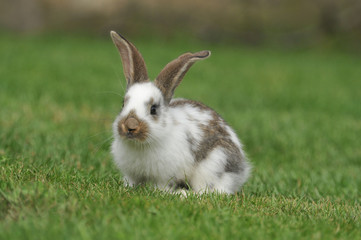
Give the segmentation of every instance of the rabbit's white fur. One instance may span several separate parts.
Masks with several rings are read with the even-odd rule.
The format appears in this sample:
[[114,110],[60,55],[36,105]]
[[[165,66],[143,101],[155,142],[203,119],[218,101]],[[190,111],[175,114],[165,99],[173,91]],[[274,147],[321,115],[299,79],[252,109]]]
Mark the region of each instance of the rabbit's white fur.
[[[167,101],[166,95],[159,86],[159,82],[155,83],[148,81],[129,82],[125,97],[127,101],[122,110],[113,123],[113,131],[114,139],[111,149],[116,164],[123,174],[125,182],[131,186],[146,183],[151,183],[162,189],[171,190],[177,190],[178,186],[189,187],[196,192],[215,191],[227,193],[233,193],[239,190],[249,176],[250,166],[242,149],[242,145],[233,130],[211,109],[199,103],[182,99],[174,99]],[[144,125],[144,140],[122,136],[119,131],[124,131],[124,121],[131,115]],[[121,53],[124,68],[125,62],[139,55],[132,55],[136,50],[132,44],[112,33],[113,39]],[[212,136],[211,141],[215,137],[224,144],[215,144],[208,146],[204,142],[207,137],[207,132],[211,131],[216,121],[217,132],[221,132],[226,136]],[[156,117],[149,113],[149,102],[157,104],[158,108]],[[188,64],[192,64],[191,59],[179,68],[179,72],[176,77],[189,69]],[[123,72],[133,73],[128,68]],[[122,52],[123,43],[126,54]],[[134,66],[132,62],[127,66]],[[196,158],[197,154],[203,156]]]
[[[211,110],[202,112],[198,109],[188,105],[175,108],[167,108],[161,109],[161,114],[159,119],[155,122],[150,116],[146,107],[146,103],[152,98],[162,101],[162,94],[152,82],[136,84],[130,88],[127,94],[129,101],[121,113],[116,119],[113,125],[114,139],[112,146],[112,152],[116,164],[124,175],[124,179],[128,185],[135,185],[146,182],[150,182],[159,187],[166,189],[178,181],[187,181],[194,191],[205,191],[210,189],[221,192],[230,193],[237,191],[242,184],[246,181],[249,175],[249,166],[247,165],[242,175],[231,173],[225,173],[220,179],[218,174],[224,167],[226,159],[222,147],[218,147],[213,150],[207,158],[196,164],[192,151],[192,147],[187,139],[187,133],[191,133],[196,142],[201,142],[203,134],[198,124],[208,124],[212,119]],[[118,134],[118,123],[121,118],[125,116],[133,109],[140,118],[149,123],[149,138],[145,143],[141,143],[124,141]],[[229,126],[225,126],[234,143],[241,149],[241,145],[235,134]],[[178,99],[174,99],[171,101],[178,101]],[[191,120],[188,116],[192,116]]]

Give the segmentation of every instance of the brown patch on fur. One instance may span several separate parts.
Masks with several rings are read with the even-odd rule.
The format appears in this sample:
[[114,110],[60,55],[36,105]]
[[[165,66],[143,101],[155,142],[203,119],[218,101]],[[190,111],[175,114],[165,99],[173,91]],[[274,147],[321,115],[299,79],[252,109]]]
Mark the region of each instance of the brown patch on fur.
[[[129,112],[129,114],[118,122],[118,131],[119,135],[123,137],[128,139],[132,139],[136,140],[141,141],[141,142],[146,140],[148,136],[149,132],[149,128],[146,122],[143,121],[139,119],[134,110],[133,110]],[[129,133],[125,127],[125,121],[130,118],[133,118],[137,120],[139,123],[139,127],[137,130],[130,133]]]
[[225,167],[225,172],[229,172],[238,173],[242,171],[243,171],[244,167],[243,166],[244,164],[242,160],[241,155],[239,151],[237,152],[233,151],[229,151],[227,155],[227,161]]
[[211,152],[218,147],[221,147],[226,155],[227,160],[224,171],[228,172],[232,172],[237,173],[241,171],[242,165],[242,156],[240,150],[236,144],[232,141],[230,136],[225,127],[227,123],[215,112],[213,112],[213,119],[206,125],[201,123],[200,127],[203,131],[204,134],[203,139],[200,143],[195,155],[197,161],[201,161],[207,158],[210,153]]
[[197,150],[198,144],[196,140],[190,132],[188,132],[186,133],[187,141],[193,154],[194,155],[196,154],[194,154]]
[[[202,103],[191,100],[183,99],[178,99],[171,102],[169,106],[172,107],[177,107],[190,106],[196,108],[202,111],[206,111],[211,112],[212,118],[207,124],[203,123],[200,123],[199,126],[203,133],[202,142],[197,143],[190,133],[187,134],[187,140],[192,151],[196,161],[199,162],[207,158],[210,153],[211,152],[218,147],[221,147],[226,155],[227,161],[224,167],[224,172],[229,172],[238,173],[244,169],[243,165],[243,158],[239,148],[232,140],[230,135],[226,128],[227,124],[215,111]],[[193,121],[194,119],[189,115],[189,120]]]
[[214,111],[209,107],[204,104],[203,103],[192,100],[186,99],[176,99],[172,101],[171,101],[169,105],[169,107],[174,107],[174,108],[178,107],[189,106],[200,109],[201,110],[208,111],[206,110]]
[[196,143],[195,139],[194,138],[191,133],[187,132],[186,134],[187,138],[187,140],[190,146],[194,146]]

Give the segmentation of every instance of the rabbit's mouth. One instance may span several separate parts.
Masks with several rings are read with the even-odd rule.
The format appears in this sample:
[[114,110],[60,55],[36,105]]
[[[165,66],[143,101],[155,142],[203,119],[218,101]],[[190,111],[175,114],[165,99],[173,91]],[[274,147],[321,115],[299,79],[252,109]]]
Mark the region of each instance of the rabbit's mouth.
[[141,140],[141,138],[139,138],[139,134],[130,132],[127,132],[125,135],[126,138],[130,139],[139,140],[137,139]]

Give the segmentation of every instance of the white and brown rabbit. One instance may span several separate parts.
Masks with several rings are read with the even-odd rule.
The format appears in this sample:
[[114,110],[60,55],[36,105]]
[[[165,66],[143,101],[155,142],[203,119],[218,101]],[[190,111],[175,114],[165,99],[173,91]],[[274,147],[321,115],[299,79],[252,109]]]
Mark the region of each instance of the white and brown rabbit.
[[179,85],[187,71],[196,61],[205,59],[210,56],[210,51],[202,51],[195,53],[185,53],[165,66],[153,83],[149,80],[144,60],[135,46],[113,30],[111,36],[114,43],[119,50],[127,83],[126,91],[122,110],[113,123],[114,140],[111,149],[116,164],[121,171],[127,184],[133,186],[145,183],[150,183],[161,189],[176,191],[189,188],[200,193],[211,191],[226,193],[234,193],[239,190],[250,174],[250,165],[243,151],[242,146],[235,133],[215,111],[199,102],[183,99],[172,99],[174,90]]

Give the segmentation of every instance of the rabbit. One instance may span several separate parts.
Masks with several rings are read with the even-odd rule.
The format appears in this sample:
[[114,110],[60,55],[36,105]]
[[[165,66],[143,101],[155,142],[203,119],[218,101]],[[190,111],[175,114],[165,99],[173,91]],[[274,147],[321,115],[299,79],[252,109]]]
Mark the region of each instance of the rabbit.
[[233,194],[237,192],[249,177],[251,168],[237,136],[230,126],[213,110],[200,102],[179,98],[173,99],[174,90],[180,83],[186,73],[194,63],[207,58],[211,55],[210,51],[202,51],[194,53],[186,53],[167,64],[154,81],[149,80],[144,59],[135,46],[118,33],[111,31],[111,37],[120,54],[123,65],[123,70],[126,80],[126,88],[121,111],[113,123],[113,141],[110,149],[116,165],[120,170],[127,186],[135,186],[143,184],[150,184],[156,188],[171,192],[183,191],[199,193],[214,192]]

